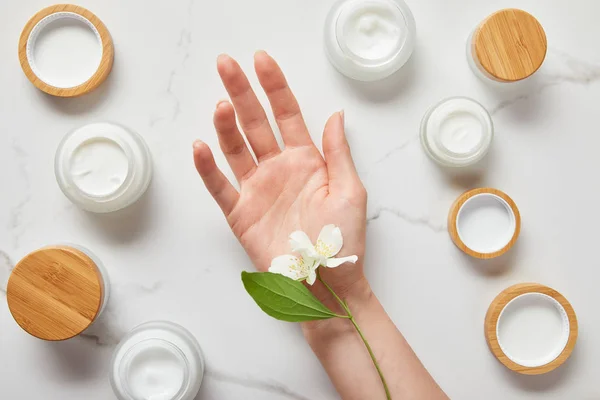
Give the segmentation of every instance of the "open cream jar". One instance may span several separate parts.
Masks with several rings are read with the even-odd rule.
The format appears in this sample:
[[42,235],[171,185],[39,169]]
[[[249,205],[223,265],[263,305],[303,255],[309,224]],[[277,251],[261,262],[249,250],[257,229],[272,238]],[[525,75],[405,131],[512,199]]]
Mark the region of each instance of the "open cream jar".
[[62,191],[70,200],[81,208],[93,212],[102,213],[114,211],[124,208],[138,200],[146,190],[150,182],[152,174],[151,158],[149,150],[141,136],[119,125],[106,122],[101,122],[83,126],[66,135],[58,147],[55,159],[55,172],[57,181]]
[[440,165],[447,167],[465,167],[476,163],[486,155],[492,143],[494,129],[491,117],[485,108],[479,103],[469,98],[463,97],[454,97],[443,100],[429,109],[422,119],[420,130],[420,137],[423,148],[430,158]]
[[412,53],[415,44],[416,34],[416,28],[413,14],[403,0],[341,0],[333,6],[326,19],[325,26],[325,46],[331,63],[343,74],[350,78],[362,81],[373,81],[385,78],[400,69],[407,61]]
[[191,333],[179,325],[164,321],[154,321],[145,323],[133,329],[118,345],[113,355],[110,376],[110,380],[116,396],[119,400],[193,400],[196,396],[201,385],[204,373],[204,361],[200,346]]

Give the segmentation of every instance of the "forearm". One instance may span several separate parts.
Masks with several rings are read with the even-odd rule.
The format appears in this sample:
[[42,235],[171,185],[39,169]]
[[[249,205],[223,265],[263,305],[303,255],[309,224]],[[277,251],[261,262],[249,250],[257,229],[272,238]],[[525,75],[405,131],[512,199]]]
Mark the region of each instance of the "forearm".
[[[387,314],[365,280],[355,285],[347,294],[339,293],[346,302],[362,332],[369,343],[382,371],[393,399],[448,399],[426,370]],[[328,320],[303,324],[305,337],[327,372],[338,392],[344,400],[385,399],[385,394],[380,378],[365,346],[350,320],[336,318]],[[340,307],[334,303],[330,294],[322,286],[316,288],[317,296],[332,309],[342,313]]]

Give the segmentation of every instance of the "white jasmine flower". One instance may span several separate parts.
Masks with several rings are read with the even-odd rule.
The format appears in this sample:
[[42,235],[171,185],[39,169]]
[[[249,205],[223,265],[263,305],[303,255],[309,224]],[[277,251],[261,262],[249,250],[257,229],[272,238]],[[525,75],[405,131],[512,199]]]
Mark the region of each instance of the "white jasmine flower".
[[346,262],[350,262],[355,263],[358,258],[356,255],[338,258],[333,257],[338,254],[343,245],[343,237],[339,228],[331,224],[323,227],[318,237],[316,245],[313,245],[306,233],[302,231],[295,231],[290,236],[290,243],[293,252],[299,253],[299,256],[289,255],[284,255],[274,258],[269,269],[269,272],[281,274],[295,280],[306,280],[310,285],[314,284],[316,277],[316,271],[319,266],[334,268]]

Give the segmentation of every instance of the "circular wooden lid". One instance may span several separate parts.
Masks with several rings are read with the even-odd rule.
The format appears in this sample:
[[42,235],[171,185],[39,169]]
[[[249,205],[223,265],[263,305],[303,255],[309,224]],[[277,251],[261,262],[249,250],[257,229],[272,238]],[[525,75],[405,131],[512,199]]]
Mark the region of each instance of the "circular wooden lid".
[[[451,206],[448,216],[448,231],[452,240],[457,247],[465,253],[473,257],[481,259],[490,259],[501,256],[511,249],[514,245],[519,236],[521,227],[521,218],[519,210],[515,202],[505,193],[497,189],[491,188],[476,188],[468,191],[459,196]],[[466,202],[473,197],[482,194],[490,194],[498,197],[505,201],[514,216],[515,222],[515,229],[509,242],[503,247],[497,251],[490,253],[481,253],[470,248],[463,242],[458,232],[458,215],[461,209]]]
[[10,276],[7,287],[7,300],[10,311],[14,319],[26,332],[40,339],[54,341],[69,339],[83,332],[95,319],[100,311],[104,296],[103,280],[97,267],[93,260],[80,250],[67,246],[53,246],[43,248],[30,253],[17,263]]
[[[489,307],[485,317],[484,327],[486,340],[491,351],[496,358],[504,365],[511,370],[526,375],[537,375],[549,372],[555,369],[564,363],[570,356],[574,348],[578,335],[578,324],[576,315],[574,309],[564,296],[555,290],[546,286],[535,283],[521,283],[509,287],[502,291],[492,302]],[[540,293],[548,296],[557,301],[564,309],[569,322],[569,334],[567,343],[561,353],[552,361],[542,366],[528,367],[518,364],[511,360],[504,352],[499,342],[497,334],[497,326],[500,315],[509,302],[519,296],[527,293]]]
[[[25,74],[34,86],[46,93],[54,96],[63,97],[73,97],[85,94],[97,88],[101,83],[105,81],[111,71],[114,60],[114,47],[112,39],[108,30],[102,21],[90,11],[80,6],[69,4],[57,4],[44,8],[31,17],[23,29],[20,38],[18,48],[18,54],[21,66]],[[101,42],[102,50],[101,60],[97,70],[87,81],[77,86],[66,88],[59,88],[45,82],[36,75],[28,57],[28,42],[33,31],[37,24],[46,18],[55,14],[59,16],[67,13],[75,14],[81,17],[94,27]]]
[[492,14],[481,23],[473,35],[473,53],[481,68],[495,79],[506,82],[517,81],[528,77],[538,70],[545,58],[547,50],[547,41],[545,33],[540,23],[530,14],[520,9],[504,9]]

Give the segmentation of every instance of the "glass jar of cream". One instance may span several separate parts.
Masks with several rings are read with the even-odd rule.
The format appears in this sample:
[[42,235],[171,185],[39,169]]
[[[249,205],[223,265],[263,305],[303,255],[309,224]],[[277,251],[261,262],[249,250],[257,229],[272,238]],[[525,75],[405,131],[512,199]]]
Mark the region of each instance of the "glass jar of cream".
[[446,167],[465,167],[475,164],[485,156],[490,148],[493,136],[493,125],[491,117],[485,108],[474,100],[464,97],[454,97],[443,100],[429,109],[422,119],[420,130],[420,137],[423,148],[430,158],[440,165]]
[[58,146],[55,158],[55,172],[58,185],[66,196],[75,204],[84,210],[100,213],[112,212],[131,205],[143,195],[149,185],[152,174],[151,156],[148,148],[141,136],[119,125],[106,122],[100,122],[83,126],[67,134]]
[[389,76],[402,67],[410,57],[414,47],[416,35],[416,27],[414,18],[411,11],[403,0],[341,0],[334,5],[327,16],[325,24],[325,46],[331,63],[343,74],[353,79],[363,81],[375,81]]
[[20,327],[31,335],[43,340],[56,341],[66,340],[80,334],[99,318],[108,301],[110,289],[108,276],[100,260],[89,250],[81,246],[71,244],[44,247],[29,254],[19,261],[12,271],[7,284],[7,301],[11,314]]
[[467,45],[467,60],[474,73],[485,81],[501,83],[509,83],[522,80],[534,74],[541,66],[545,58],[547,50],[547,39],[543,28],[536,18],[523,10],[515,9],[502,9],[489,16],[480,23],[468,38]]
[[200,346],[191,333],[179,325],[164,321],[154,321],[145,323],[135,328],[120,342],[115,351],[111,362],[110,381],[117,398],[121,400],[192,400],[196,397],[202,382],[204,371],[204,362]]

